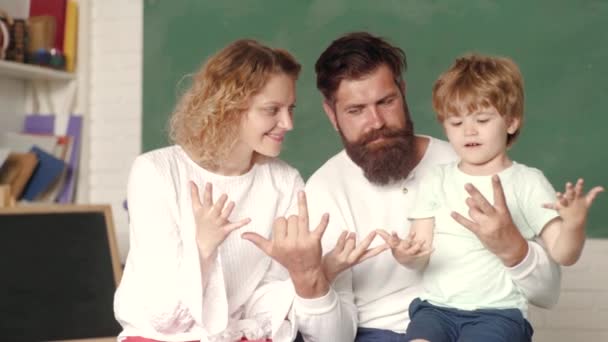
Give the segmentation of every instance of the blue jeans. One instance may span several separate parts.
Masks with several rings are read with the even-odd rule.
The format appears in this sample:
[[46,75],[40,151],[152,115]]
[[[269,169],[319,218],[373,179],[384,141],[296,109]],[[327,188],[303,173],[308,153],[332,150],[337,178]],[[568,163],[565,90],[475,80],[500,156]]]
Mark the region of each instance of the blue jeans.
[[405,341],[405,335],[388,330],[369,328],[359,327],[356,334],[355,342],[401,342]]
[[497,342],[530,342],[534,330],[518,309],[488,309],[468,311],[435,306],[417,298],[410,305],[409,312],[411,321],[406,331],[405,341],[418,338],[436,342],[455,342],[459,341],[474,342],[484,342],[488,341]]

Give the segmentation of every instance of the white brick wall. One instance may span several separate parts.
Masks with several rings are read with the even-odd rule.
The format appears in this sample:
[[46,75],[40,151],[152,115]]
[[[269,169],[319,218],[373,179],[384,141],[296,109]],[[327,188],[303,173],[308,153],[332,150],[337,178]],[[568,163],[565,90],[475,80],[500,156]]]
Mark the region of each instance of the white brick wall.
[[577,264],[571,267],[563,268],[563,274],[562,291],[559,303],[552,310],[532,309],[530,314],[532,323],[535,329],[534,341],[543,342],[590,341],[608,341],[608,240],[591,239],[587,241],[582,257]]
[[[88,183],[89,187],[89,203],[112,203],[120,250],[123,259],[128,249],[128,232],[127,217],[121,206],[126,194],[126,183],[130,164],[141,149],[142,52],[143,0],[91,0],[91,19],[90,70],[90,151]],[[542,342],[581,341],[608,341],[608,240],[589,240],[580,263],[564,270],[563,290],[560,303],[551,311],[532,308],[530,315],[535,331],[534,341]]]
[[88,166],[88,195],[90,203],[108,203],[112,205],[116,231],[121,258],[124,259],[128,250],[128,225],[126,213],[121,204],[126,197],[126,186],[129,169],[133,160],[141,151],[142,86],[143,0],[91,0],[90,28],[90,73],[89,108],[90,128],[88,134],[90,140]]

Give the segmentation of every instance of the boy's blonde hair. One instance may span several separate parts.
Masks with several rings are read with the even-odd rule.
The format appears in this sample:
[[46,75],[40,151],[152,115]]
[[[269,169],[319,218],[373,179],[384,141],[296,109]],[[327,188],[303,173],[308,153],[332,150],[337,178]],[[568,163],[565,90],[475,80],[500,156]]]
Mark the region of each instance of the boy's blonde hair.
[[462,115],[493,106],[505,119],[509,124],[514,119],[519,119],[519,126],[515,133],[507,135],[507,145],[510,146],[518,136],[523,123],[524,101],[523,80],[520,70],[511,59],[503,57],[484,56],[477,54],[469,54],[457,59],[451,67],[438,78],[433,87],[432,99],[433,107],[437,114],[437,119],[442,123],[449,115]]
[[273,75],[285,74],[296,80],[302,67],[289,52],[281,49],[273,49],[249,38],[235,41],[211,57],[206,62],[193,77],[192,85],[182,96],[176,106],[169,121],[169,137],[175,143],[183,147],[197,163],[214,168],[219,166],[220,162],[225,159],[237,141],[239,126],[243,113],[249,108],[251,98],[259,93]]

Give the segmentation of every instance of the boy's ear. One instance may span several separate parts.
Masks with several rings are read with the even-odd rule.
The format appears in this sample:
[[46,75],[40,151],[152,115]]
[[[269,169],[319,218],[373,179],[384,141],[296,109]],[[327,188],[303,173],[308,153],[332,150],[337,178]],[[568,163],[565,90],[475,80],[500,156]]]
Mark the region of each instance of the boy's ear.
[[338,128],[336,114],[332,106],[327,100],[323,100],[323,108],[327,116],[335,130],[338,131]]
[[507,128],[507,132],[510,134],[514,134],[520,127],[521,122],[521,118],[511,118],[509,125]]

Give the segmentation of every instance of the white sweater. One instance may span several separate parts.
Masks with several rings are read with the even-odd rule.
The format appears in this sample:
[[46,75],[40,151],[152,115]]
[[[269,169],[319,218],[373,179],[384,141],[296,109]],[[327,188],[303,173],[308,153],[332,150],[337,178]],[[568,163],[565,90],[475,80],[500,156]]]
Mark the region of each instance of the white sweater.
[[[454,161],[457,157],[448,143],[429,137],[430,142],[424,157],[407,179],[387,186],[372,185],[365,177],[361,169],[342,151],[327,162],[307,181],[306,188],[311,223],[317,222],[325,211],[330,213],[329,225],[324,236],[323,247],[326,253],[333,248],[341,231],[348,230],[357,232],[358,239],[362,239],[371,231],[378,228],[397,231],[401,237],[405,237],[409,231],[408,213],[416,196],[421,175],[435,165]],[[298,316],[308,315],[309,320],[329,322],[334,324],[300,324],[299,329],[306,337],[324,334],[334,335],[334,341],[353,341],[357,326],[404,332],[409,322],[408,309],[411,300],[420,294],[420,274],[398,264],[389,252],[385,252],[339,275],[327,296],[315,302],[296,298],[294,305]],[[531,243],[528,255],[519,265],[509,269],[512,278],[533,303],[545,307],[553,305],[557,300],[559,293],[560,271],[538,244]],[[383,243],[378,236],[370,247]],[[326,341],[310,337],[309,341]]]
[[[294,294],[293,288],[287,278],[286,272],[269,258],[253,244],[239,237],[244,231],[252,231],[269,238],[275,217],[297,213],[297,192],[303,188],[303,182],[298,172],[280,160],[274,159],[263,164],[257,164],[244,175],[231,177],[214,174],[195,164],[179,146],[170,146],[141,155],[134,162],[129,179],[128,196],[130,223],[130,249],[122,280],[115,296],[115,316],[124,329],[120,336],[137,336],[166,341],[229,341],[239,339],[241,331],[253,338],[259,338],[272,326],[274,342],[292,341],[296,329],[285,320],[290,311]],[[249,217],[252,222],[230,235],[221,246],[206,288],[202,286],[200,261],[195,238],[195,226],[191,206],[189,181],[194,181],[201,190],[206,182],[212,182],[214,202],[223,192],[237,205],[229,219],[234,221]]]

